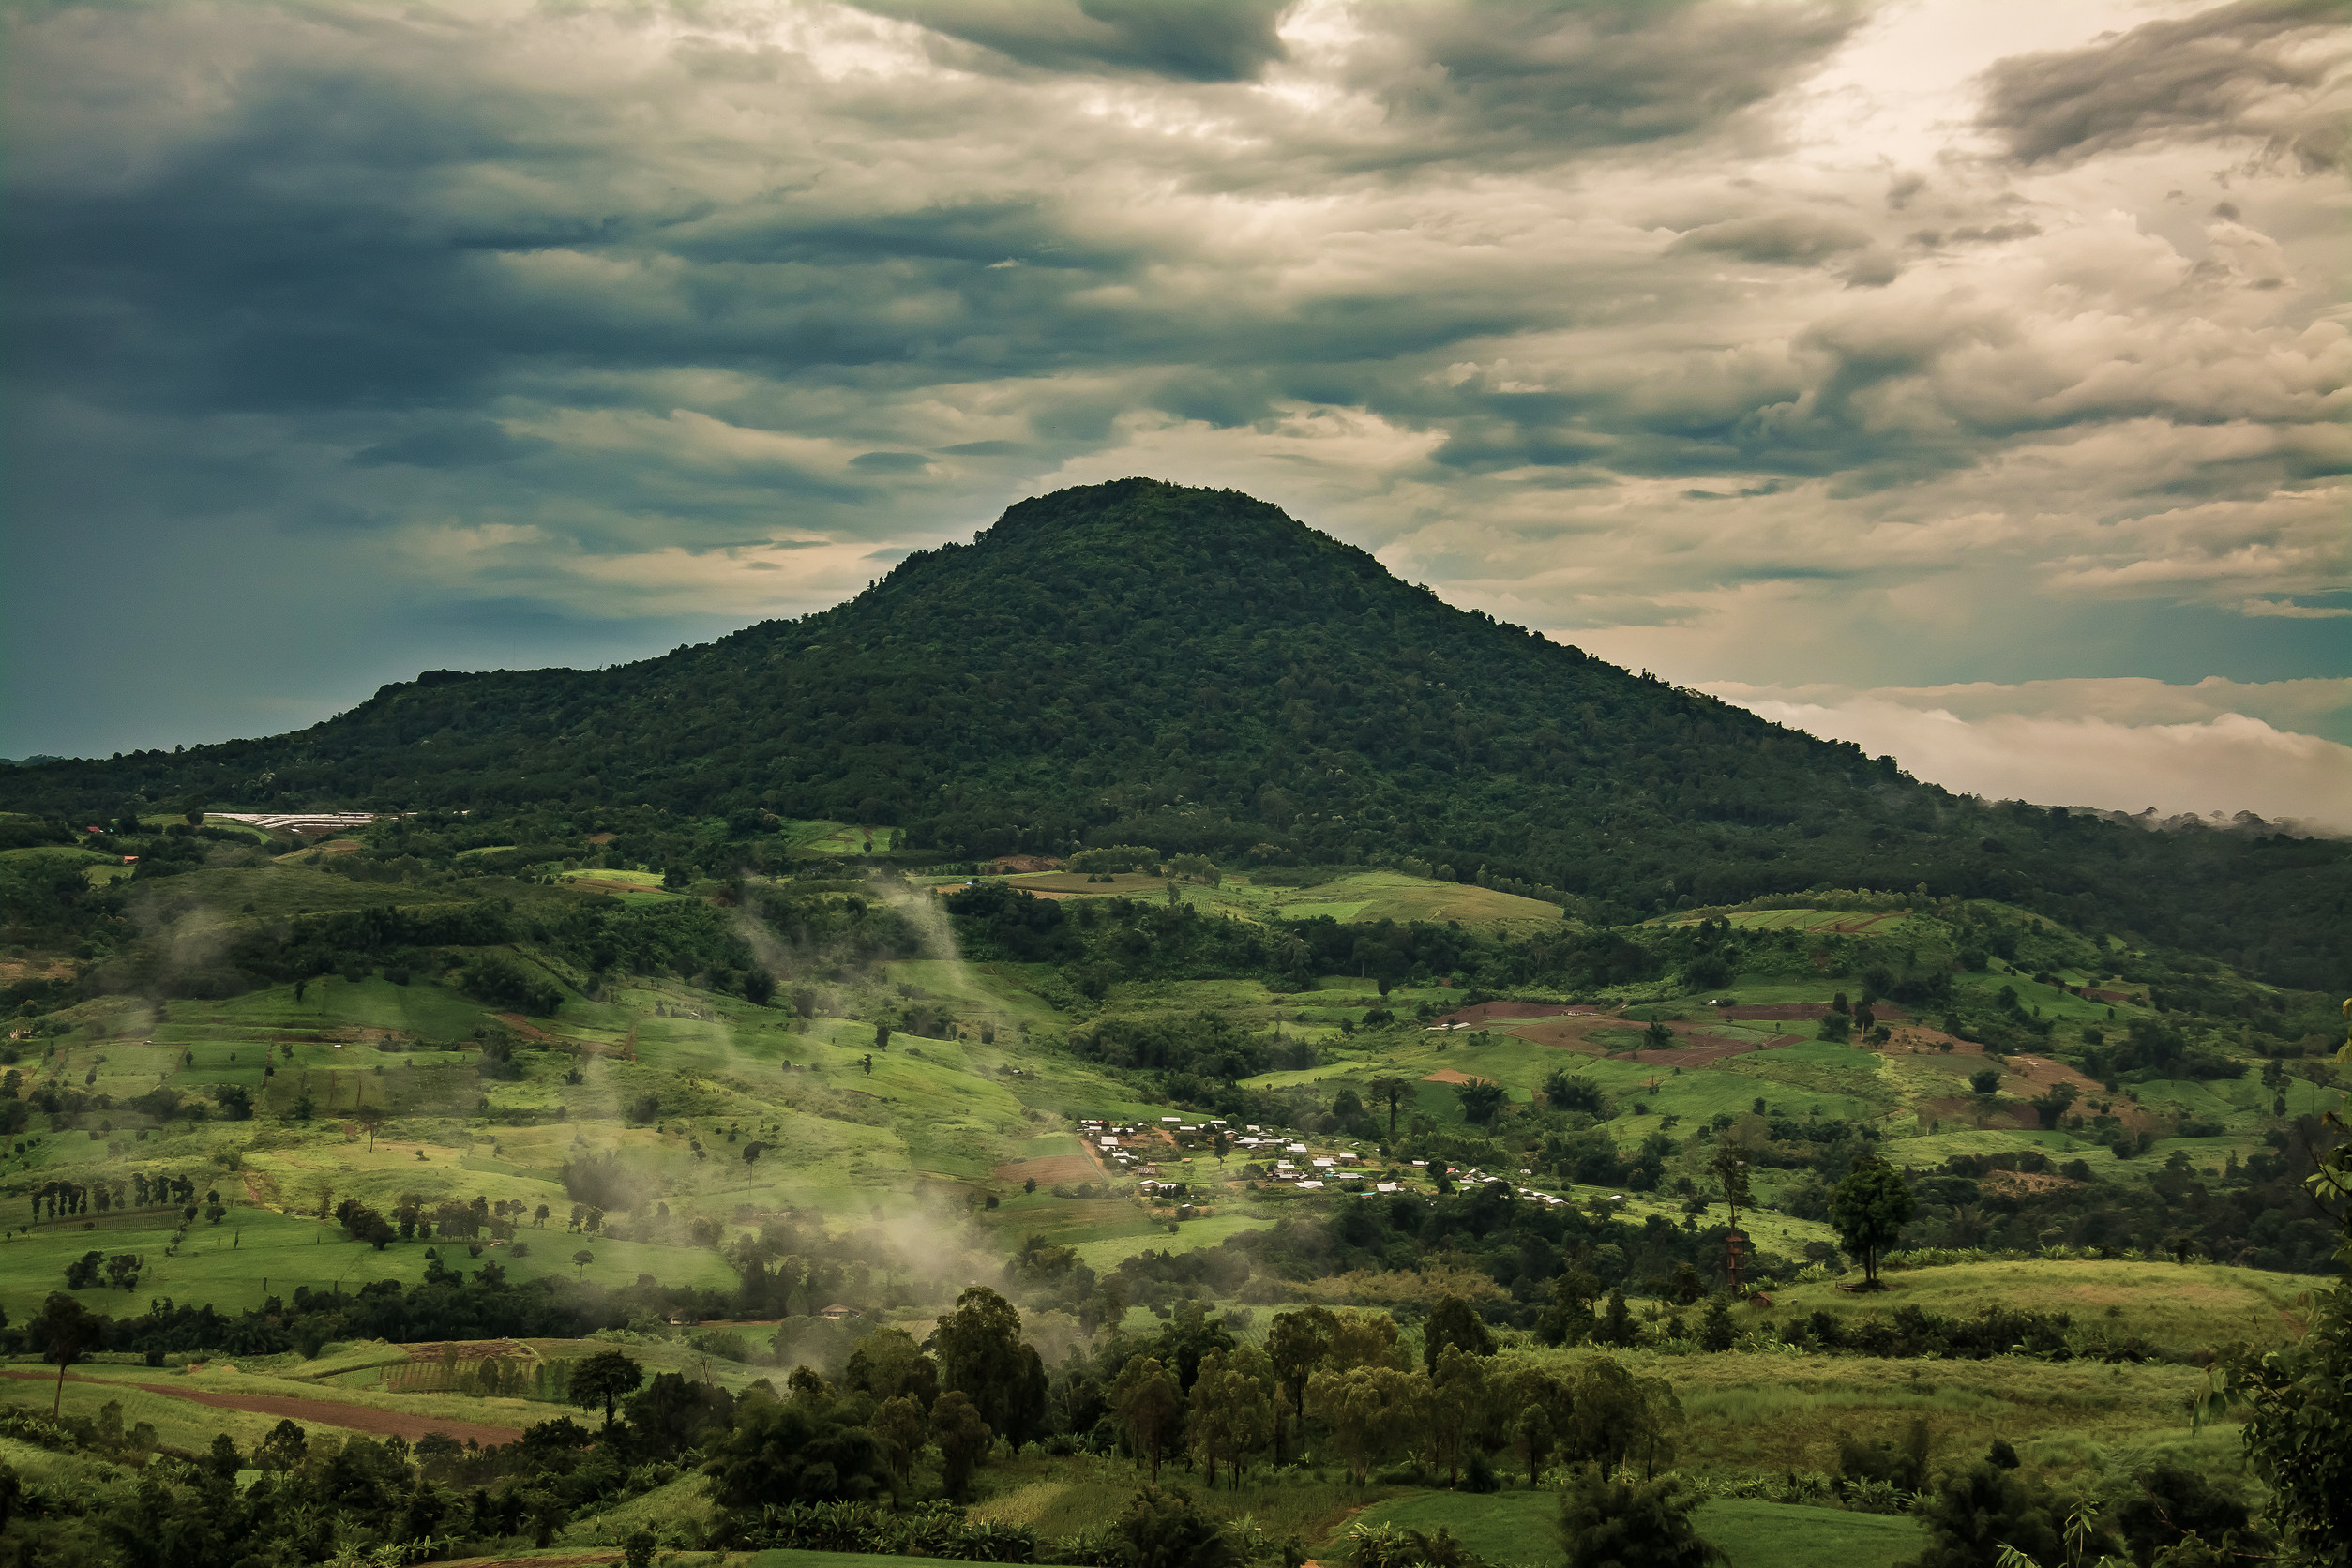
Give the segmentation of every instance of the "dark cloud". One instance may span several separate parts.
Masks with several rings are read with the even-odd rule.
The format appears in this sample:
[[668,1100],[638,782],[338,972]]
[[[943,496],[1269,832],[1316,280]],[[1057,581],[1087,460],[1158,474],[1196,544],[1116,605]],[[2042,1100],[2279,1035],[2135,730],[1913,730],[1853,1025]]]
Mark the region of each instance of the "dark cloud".
[[[2185,19],[2152,22],[2081,49],[2020,55],[2002,60],[1986,73],[1981,126],[2000,137],[2021,162],[2068,161],[2155,142],[2234,136],[2254,137],[2297,156],[2308,167],[2333,167],[2343,160],[2346,134],[2341,33],[2348,18],[2341,0],[2240,0]],[[2306,47],[2332,32],[2340,37],[2327,58]]]
[[1699,0],[1494,0],[1483,4],[1399,6],[1375,14],[1385,26],[1364,52],[1358,74],[1400,113],[1441,127],[1450,139],[1488,150],[1515,140],[1530,154],[1556,147],[1635,144],[1697,132],[1765,100],[1825,57],[1865,16],[1862,5],[1835,0],[1761,7],[1711,5]]
[[[2235,180],[2231,221],[2182,266],[2185,197],[2169,230],[2063,210],[2014,167],[1946,159],[1807,141],[1803,85],[1862,17],[1853,6],[1672,0],[1356,7],[1299,17],[1286,54],[1279,5],[1022,4],[534,7],[495,21],[364,0],[257,0],[220,8],[52,6],[16,19],[1,300],[18,402],[1,470],[12,528],[142,562],[169,542],[235,529],[236,551],[399,618],[437,598],[555,607],[568,658],[607,622],[798,612],[863,585],[873,551],[959,536],[1021,492],[1137,471],[1258,490],[1305,516],[1334,495],[1366,543],[1455,515],[1532,547],[1598,531],[1579,510],[1702,515],[1726,540],[1721,581],[1845,569],[1846,539],[1731,540],[1757,514],[1877,515],[1838,496],[1998,516],[2009,498],[1953,497],[2037,431],[2111,439],[2133,496],[2241,497],[2341,475],[2352,459],[2329,420],[2345,363],[2295,280],[2328,274],[2271,242],[2288,166]],[[2295,8],[2268,7],[2208,33],[2290,72],[2311,53]],[[2183,438],[2111,436],[2123,420],[2276,434],[2163,469]],[[87,564],[63,549],[1,585],[14,607],[69,595]],[[1637,620],[1656,590],[1634,551],[1581,603]],[[2228,124],[2271,123],[2316,91],[2288,81]],[[198,561],[183,586],[255,619],[234,565],[208,590]],[[2142,133],[2110,113],[2044,162]],[[2225,290],[2276,318],[2207,310],[2195,334],[2166,329]],[[22,668],[64,669],[72,639],[43,632]],[[2078,53],[2147,75],[2130,35]],[[428,632],[378,638],[408,662]],[[0,750],[75,745],[36,733]]]
[[1293,0],[859,0],[861,9],[922,24],[937,32],[983,47],[1028,67],[1049,70],[1138,72],[1185,81],[1209,83],[1248,80],[1285,53],[1275,23]]
[[429,468],[459,468],[504,462],[550,447],[552,444],[537,438],[518,439],[489,420],[458,418],[422,420],[419,427],[393,439],[369,445],[353,454],[352,463],[363,467],[400,464]]
[[1870,245],[1870,234],[1852,223],[1816,213],[1796,211],[1713,223],[1681,234],[1669,249],[1676,252],[1711,252],[1727,254],[1752,262],[1804,265],[1819,263],[1844,252],[1859,249]]

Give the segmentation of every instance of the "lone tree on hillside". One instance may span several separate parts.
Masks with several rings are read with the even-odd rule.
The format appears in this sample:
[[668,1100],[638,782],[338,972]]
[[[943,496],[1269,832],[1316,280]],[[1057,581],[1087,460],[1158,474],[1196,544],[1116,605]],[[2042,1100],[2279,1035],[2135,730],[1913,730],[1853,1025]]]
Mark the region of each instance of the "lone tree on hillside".
[[1862,1259],[1865,1273],[1865,1289],[1879,1289],[1878,1267],[1882,1251],[1894,1243],[1915,1212],[1915,1199],[1908,1184],[1902,1174],[1875,1154],[1859,1156],[1830,1199],[1829,1217],[1847,1251]]
[[584,1269],[596,1259],[592,1250],[583,1248],[576,1251],[571,1259],[580,1274],[580,1277],[584,1279]]
[[53,1402],[53,1421],[58,1417],[62,1403],[62,1391],[68,1367],[87,1353],[103,1346],[105,1320],[88,1312],[76,1298],[62,1292],[49,1294],[40,1313],[28,1324],[29,1337],[41,1345],[43,1358],[59,1365],[58,1380]]
[[1467,1121],[1482,1126],[1492,1123],[1500,1110],[1506,1096],[1501,1085],[1481,1079],[1456,1085],[1455,1089]]
[[624,1353],[616,1350],[601,1352],[583,1361],[572,1373],[569,1387],[571,1401],[585,1411],[602,1405],[607,1427],[612,1423],[616,1400],[641,1387],[644,1381],[641,1365]]
[[1710,1164],[1710,1171],[1721,1184],[1729,1211],[1729,1227],[1738,1229],[1737,1209],[1751,1202],[1749,1163],[1745,1150],[1726,1140],[1719,1145]]
[[1408,1080],[1393,1076],[1383,1076],[1374,1078],[1369,1086],[1372,1096],[1376,1102],[1385,1102],[1388,1108],[1389,1137],[1393,1142],[1395,1136],[1397,1114],[1403,1099],[1412,1093],[1412,1086]]

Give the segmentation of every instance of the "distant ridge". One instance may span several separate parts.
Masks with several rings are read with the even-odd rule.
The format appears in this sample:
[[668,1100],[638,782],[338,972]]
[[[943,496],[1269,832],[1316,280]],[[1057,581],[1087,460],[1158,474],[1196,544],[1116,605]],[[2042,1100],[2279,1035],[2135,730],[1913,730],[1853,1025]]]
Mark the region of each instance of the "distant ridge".
[[288,735],[93,762],[52,761],[0,773],[0,806],[59,814],[191,796],[254,808],[491,807],[547,800],[634,805],[756,822],[760,812],[894,825],[940,858],[1063,851],[1090,842],[1331,863],[1402,856],[1461,878],[1560,893],[1619,918],[1831,884],[2004,897],[2089,927],[2136,929],[2297,985],[2329,985],[2350,966],[2342,939],[2352,906],[2352,846],[2237,835],[2153,835],[2076,814],[1981,805],[1909,779],[1895,763],[1626,671],[1396,580],[1372,557],[1243,493],[1129,478],[1023,500],[975,539],[910,555],[867,591],[833,609],[607,671],[432,671],[386,687],[348,714]]

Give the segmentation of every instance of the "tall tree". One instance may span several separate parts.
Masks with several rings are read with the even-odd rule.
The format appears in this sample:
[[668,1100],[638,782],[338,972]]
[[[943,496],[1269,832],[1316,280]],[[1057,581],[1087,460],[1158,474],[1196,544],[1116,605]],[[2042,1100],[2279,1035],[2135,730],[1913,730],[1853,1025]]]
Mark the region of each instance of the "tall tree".
[[1829,1200],[1829,1218],[1846,1250],[1862,1259],[1866,1289],[1879,1289],[1878,1265],[1884,1250],[1894,1244],[1915,1212],[1915,1199],[1907,1178],[1876,1154],[1860,1154]]
[[87,1311],[77,1299],[60,1291],[49,1294],[40,1312],[28,1323],[28,1336],[40,1347],[43,1359],[57,1363],[60,1371],[53,1402],[53,1420],[61,1412],[63,1385],[68,1366],[89,1352],[104,1346],[106,1320]]
[[1424,1325],[1424,1364],[1434,1371],[1440,1352],[1449,1346],[1455,1347],[1475,1357],[1492,1357],[1497,1348],[1490,1330],[1469,1301],[1455,1295],[1441,1296]]
[[569,1385],[570,1401],[584,1410],[603,1407],[606,1426],[611,1425],[616,1402],[624,1395],[635,1391],[644,1382],[641,1365],[622,1351],[607,1350],[587,1358],[572,1370]]
[[1375,1100],[1384,1102],[1388,1108],[1388,1129],[1391,1141],[1395,1138],[1397,1117],[1403,1100],[1415,1090],[1409,1080],[1394,1076],[1381,1076],[1374,1078],[1369,1085],[1369,1090]]
[[1334,1444],[1346,1458],[1352,1482],[1364,1485],[1373,1466],[1396,1452],[1425,1425],[1428,1379],[1387,1365],[1360,1365],[1346,1371],[1319,1371],[1310,1380],[1307,1395],[1330,1431]]
[[994,1441],[995,1434],[983,1416],[977,1404],[959,1389],[944,1392],[932,1406],[928,1423],[930,1440],[942,1450],[944,1484],[951,1497],[961,1500],[969,1487],[971,1476]]
[[1003,1296],[984,1286],[972,1286],[964,1290],[950,1312],[940,1317],[928,1345],[938,1363],[941,1388],[965,1393],[992,1429],[1018,1444],[1043,1413],[1044,1373],[1036,1352],[1022,1340],[1020,1314]]
[[1483,1126],[1490,1123],[1500,1112],[1508,1096],[1500,1085],[1483,1079],[1474,1079],[1469,1082],[1457,1084],[1455,1088],[1466,1120],[1473,1124]]
[[1246,1460],[1271,1439],[1274,1418],[1274,1371],[1268,1357],[1254,1347],[1243,1345],[1230,1351],[1214,1350],[1201,1362],[1191,1394],[1193,1444],[1202,1460],[1214,1484],[1221,1467],[1228,1473],[1232,1486],[1238,1488]]
[[1156,1483],[1162,1455],[1184,1418],[1184,1395],[1174,1372],[1154,1357],[1131,1356],[1111,1386],[1109,1402],[1117,1418],[1127,1432],[1138,1459],[1148,1461],[1153,1481]]
[[1494,1394],[1487,1363],[1458,1345],[1447,1343],[1427,1370],[1428,1394],[1424,1432],[1431,1461],[1447,1469],[1449,1487],[1458,1484],[1463,1456],[1491,1418]]

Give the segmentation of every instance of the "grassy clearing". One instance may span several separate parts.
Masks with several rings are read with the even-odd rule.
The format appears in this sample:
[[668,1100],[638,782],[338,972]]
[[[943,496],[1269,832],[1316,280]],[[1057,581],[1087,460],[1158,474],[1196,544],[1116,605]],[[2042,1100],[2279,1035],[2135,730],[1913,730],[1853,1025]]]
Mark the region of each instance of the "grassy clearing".
[[[1694,1520],[1700,1534],[1725,1550],[1729,1568],[1809,1568],[1832,1560],[1850,1568],[1886,1568],[1921,1551],[1925,1536],[1916,1519],[1741,1500],[1712,1500],[1700,1506]],[[1502,1564],[1547,1563],[1558,1559],[1558,1495],[1548,1487],[1519,1487],[1485,1496],[1448,1492],[1424,1493],[1381,1503],[1364,1511],[1364,1523],[1386,1523],[1432,1534],[1442,1529],[1472,1552]]]
[[[971,1508],[973,1518],[1029,1527],[1049,1536],[1093,1531],[1117,1515],[1147,1476],[1123,1459],[1080,1457],[1058,1460],[1023,1459],[993,1464],[980,1475],[983,1494]],[[1397,1496],[1396,1489],[1374,1485],[1362,1490],[1310,1471],[1274,1472],[1261,1469],[1246,1478],[1239,1489],[1207,1487],[1197,1474],[1164,1467],[1160,1484],[1186,1488],[1205,1508],[1228,1517],[1245,1517],[1275,1540],[1294,1534],[1310,1543],[1324,1540],[1359,1511]]]
[[2164,1343],[2224,1343],[2236,1338],[2260,1348],[2272,1348],[2300,1334],[2304,1311],[2299,1298],[2332,1282],[2321,1278],[2209,1265],[2097,1260],[2028,1261],[1957,1264],[1885,1273],[1886,1290],[1869,1295],[1843,1292],[1831,1283],[1788,1285],[1776,1293],[1772,1309],[1753,1314],[1757,1321],[1776,1324],[1820,1310],[1847,1319],[1910,1305],[1947,1315],[1970,1316],[1992,1306],[2070,1314],[2079,1326],[2104,1326],[2117,1334],[2137,1332]]

